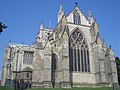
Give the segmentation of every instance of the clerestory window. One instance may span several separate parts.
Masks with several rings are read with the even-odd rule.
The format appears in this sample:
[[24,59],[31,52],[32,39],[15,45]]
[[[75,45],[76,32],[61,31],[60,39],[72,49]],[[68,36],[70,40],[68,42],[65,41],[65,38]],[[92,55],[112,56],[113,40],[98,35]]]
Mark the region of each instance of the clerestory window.
[[90,72],[90,68],[89,55],[89,49],[84,36],[83,37],[82,31],[81,33],[78,29],[74,31],[69,38],[69,53],[70,67],[70,71],[75,71],[86,72]]
[[32,64],[33,62],[33,56],[34,52],[28,51],[24,51],[24,57],[23,64]]

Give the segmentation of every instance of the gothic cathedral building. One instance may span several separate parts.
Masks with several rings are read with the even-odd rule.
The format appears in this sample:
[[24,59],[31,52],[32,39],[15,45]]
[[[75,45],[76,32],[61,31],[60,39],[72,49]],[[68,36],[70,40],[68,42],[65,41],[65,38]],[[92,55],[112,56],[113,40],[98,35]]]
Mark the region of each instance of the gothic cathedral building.
[[8,47],[5,50],[4,57],[4,61],[2,71],[2,85],[5,85],[7,82],[7,80],[16,80],[19,82],[21,81],[25,83],[29,83],[32,87],[38,87],[49,88],[60,87],[64,88],[69,87],[93,86],[111,86],[113,82],[114,83],[118,83],[117,71],[116,67],[115,56],[111,47],[107,48],[105,41],[102,41],[99,34],[99,30],[98,25],[91,13],[89,10],[88,17],[86,17],[76,4],[75,8],[67,15],[66,16],[63,10],[62,5],[60,5],[60,8],[58,14],[58,23],[55,29],[47,28],[45,28],[43,22],[40,26],[40,30],[37,35],[35,41],[34,45],[29,46],[27,45],[10,43]]

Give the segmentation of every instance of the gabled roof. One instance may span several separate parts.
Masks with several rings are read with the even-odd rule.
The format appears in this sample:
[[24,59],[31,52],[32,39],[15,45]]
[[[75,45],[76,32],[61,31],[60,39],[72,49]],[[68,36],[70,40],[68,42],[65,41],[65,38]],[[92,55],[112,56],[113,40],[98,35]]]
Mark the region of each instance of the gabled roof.
[[67,21],[73,23],[73,13],[76,9],[79,14],[81,19],[81,24],[84,25],[90,26],[90,23],[86,17],[79,8],[77,5],[67,16]]

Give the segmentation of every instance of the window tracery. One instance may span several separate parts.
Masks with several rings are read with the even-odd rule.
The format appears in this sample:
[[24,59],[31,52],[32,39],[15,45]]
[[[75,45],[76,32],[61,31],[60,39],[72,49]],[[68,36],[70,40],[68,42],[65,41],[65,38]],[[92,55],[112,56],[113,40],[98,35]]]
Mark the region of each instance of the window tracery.
[[74,31],[69,38],[69,51],[70,59],[69,57],[70,61],[70,71],[77,71],[86,72],[90,72],[89,56],[89,51],[87,43],[82,33],[82,31],[81,33],[78,29]]

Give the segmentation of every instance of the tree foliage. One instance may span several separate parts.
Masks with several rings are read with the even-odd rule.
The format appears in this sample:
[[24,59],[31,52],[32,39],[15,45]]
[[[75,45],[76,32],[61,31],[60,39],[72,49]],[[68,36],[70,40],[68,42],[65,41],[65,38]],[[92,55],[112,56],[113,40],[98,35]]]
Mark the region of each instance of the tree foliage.
[[119,65],[120,65],[120,61],[119,57],[116,57],[115,60],[116,60],[116,64]]
[[119,57],[117,57],[115,58],[117,67],[118,78],[119,86],[120,84],[120,61]]
[[7,26],[1,22],[0,23],[0,33],[4,31],[2,30],[8,27]]

